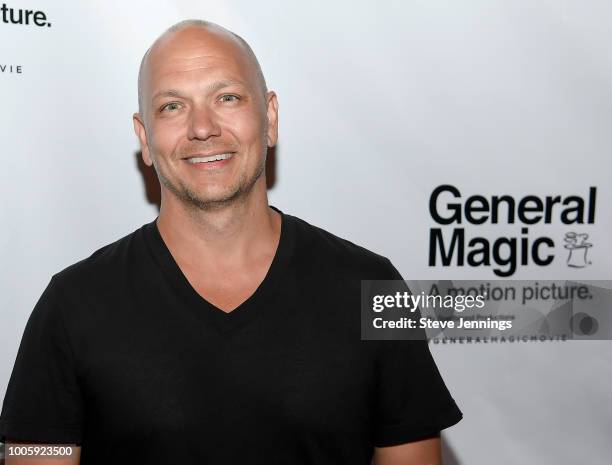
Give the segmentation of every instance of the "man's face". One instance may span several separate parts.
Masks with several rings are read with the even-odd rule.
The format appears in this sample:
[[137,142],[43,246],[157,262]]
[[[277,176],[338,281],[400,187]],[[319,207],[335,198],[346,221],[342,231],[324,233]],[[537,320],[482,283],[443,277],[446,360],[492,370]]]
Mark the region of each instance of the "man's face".
[[204,210],[224,205],[250,192],[257,181],[265,184],[264,170],[267,147],[275,145],[277,134],[277,102],[273,92],[264,95],[255,67],[244,50],[231,39],[221,34],[191,27],[163,40],[150,53],[142,84],[142,116],[135,115],[135,129],[140,139],[145,163],[154,165],[163,186],[182,202]]

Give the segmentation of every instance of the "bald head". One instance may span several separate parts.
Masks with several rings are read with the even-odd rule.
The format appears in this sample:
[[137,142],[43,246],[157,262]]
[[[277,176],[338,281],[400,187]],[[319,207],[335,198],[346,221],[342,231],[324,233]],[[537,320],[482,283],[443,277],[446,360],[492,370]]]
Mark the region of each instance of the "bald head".
[[163,59],[167,57],[166,51],[172,47],[173,43],[183,40],[183,41],[195,38],[205,41],[207,37],[213,40],[227,42],[233,53],[240,54],[242,59],[246,60],[251,69],[253,78],[256,82],[256,87],[260,88],[264,101],[267,90],[265,79],[258,61],[254,53],[248,43],[238,35],[214,23],[202,20],[191,19],[182,21],[172,26],[156,39],[152,46],[146,51],[141,61],[138,77],[138,98],[139,112],[142,116],[145,109],[145,83],[149,76],[152,61]]

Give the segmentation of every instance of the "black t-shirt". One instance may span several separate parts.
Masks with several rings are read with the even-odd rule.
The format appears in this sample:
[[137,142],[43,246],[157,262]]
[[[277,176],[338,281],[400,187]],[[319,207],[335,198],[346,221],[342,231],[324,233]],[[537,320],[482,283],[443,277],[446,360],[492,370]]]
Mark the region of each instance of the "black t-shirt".
[[241,465],[258,464],[369,465],[374,446],[390,446],[424,438],[458,422],[463,417],[441,378],[425,341],[362,341],[360,335],[360,280],[402,279],[389,260],[283,212],[279,246],[266,277],[253,295],[229,314],[211,305],[194,290],[172,257],[154,221],[54,275],[36,305],[26,327],[5,398],[0,423],[0,437],[48,443],[76,443],[82,446],[81,463],[85,465],[114,463]]

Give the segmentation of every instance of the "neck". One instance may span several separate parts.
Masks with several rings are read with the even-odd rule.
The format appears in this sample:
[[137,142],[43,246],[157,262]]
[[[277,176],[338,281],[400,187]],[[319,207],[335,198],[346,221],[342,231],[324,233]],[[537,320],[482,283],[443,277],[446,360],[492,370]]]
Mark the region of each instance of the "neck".
[[197,267],[204,262],[232,266],[239,266],[263,254],[267,254],[276,248],[280,234],[280,215],[268,206],[265,178],[263,175],[246,196],[217,209],[206,210],[194,209],[177,200],[173,195],[163,191],[160,213],[157,223],[161,236],[176,260],[190,266]]

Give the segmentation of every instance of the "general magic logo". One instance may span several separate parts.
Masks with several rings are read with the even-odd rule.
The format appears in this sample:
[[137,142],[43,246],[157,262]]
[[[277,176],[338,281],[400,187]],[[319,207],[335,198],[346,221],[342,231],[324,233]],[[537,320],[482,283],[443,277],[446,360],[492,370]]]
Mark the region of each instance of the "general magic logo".
[[[568,266],[580,268],[590,265],[589,250],[594,245],[588,242],[588,234],[583,230],[585,225],[594,225],[597,188],[591,186],[585,196],[574,195],[564,196],[559,195],[543,196],[529,195],[519,198],[509,195],[494,195],[487,197],[480,195],[464,197],[459,189],[452,185],[440,185],[431,192],[429,208],[432,219],[438,224],[446,227],[431,227],[429,241],[429,266],[450,266],[491,267],[494,274],[501,277],[513,276],[519,266],[535,265],[543,267],[551,264],[561,248]],[[563,238],[562,247],[558,247],[553,237],[534,235],[529,232],[529,225],[550,224],[571,226]],[[515,236],[484,237],[477,235],[477,226],[485,224],[517,225]],[[470,225],[468,230],[464,225]]]

